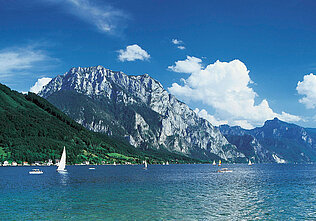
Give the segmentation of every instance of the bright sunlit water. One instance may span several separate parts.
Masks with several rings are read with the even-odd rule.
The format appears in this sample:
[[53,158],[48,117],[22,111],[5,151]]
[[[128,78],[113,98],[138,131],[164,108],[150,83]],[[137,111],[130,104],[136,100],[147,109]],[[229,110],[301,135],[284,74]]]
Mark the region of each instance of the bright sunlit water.
[[44,171],[43,175],[28,175],[32,167],[0,167],[0,219],[5,220],[141,220],[250,220],[258,219],[263,220],[316,220],[316,165],[296,165],[258,164],[253,166],[243,165],[225,165],[233,171],[232,173],[216,173],[217,166],[207,165],[149,165],[148,170],[143,170],[141,166],[96,166],[96,170],[89,170],[87,166],[67,166],[68,174],[59,174],[54,167],[39,167]]

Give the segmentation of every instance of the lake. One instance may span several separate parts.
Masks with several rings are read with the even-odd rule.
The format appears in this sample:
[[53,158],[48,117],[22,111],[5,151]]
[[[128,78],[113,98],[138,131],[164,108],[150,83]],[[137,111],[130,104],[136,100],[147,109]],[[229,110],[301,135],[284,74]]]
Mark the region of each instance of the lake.
[[251,166],[239,164],[229,165],[222,165],[234,171],[230,173],[217,173],[217,166],[205,165],[149,165],[146,171],[141,165],[95,166],[96,170],[88,170],[89,166],[67,166],[68,173],[60,174],[56,171],[56,167],[37,167],[44,171],[44,175],[29,175],[28,173],[33,167],[0,167],[0,219],[7,220],[162,220],[266,220],[300,220],[316,220],[316,165],[266,164],[256,164]]

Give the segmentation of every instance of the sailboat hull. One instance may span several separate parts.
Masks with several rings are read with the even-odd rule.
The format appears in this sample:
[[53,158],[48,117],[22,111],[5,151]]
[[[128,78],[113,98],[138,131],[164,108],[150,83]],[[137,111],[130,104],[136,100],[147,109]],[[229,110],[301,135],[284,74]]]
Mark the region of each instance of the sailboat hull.
[[57,170],[59,169],[55,170],[60,173],[67,173],[67,170]]
[[30,171],[29,174],[34,175],[39,175],[44,173],[42,172],[34,172]]

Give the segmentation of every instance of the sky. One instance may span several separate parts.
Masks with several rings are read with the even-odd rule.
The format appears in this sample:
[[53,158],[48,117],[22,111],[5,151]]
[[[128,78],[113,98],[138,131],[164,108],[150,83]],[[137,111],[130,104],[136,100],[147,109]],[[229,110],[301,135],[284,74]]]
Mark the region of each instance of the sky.
[[148,74],[162,83],[165,89],[187,104],[199,115],[217,126],[221,124],[238,125],[248,129],[263,125],[265,121],[277,117],[282,120],[306,127],[316,127],[316,1],[312,0],[263,1],[255,0],[199,0],[195,1],[181,0],[168,1],[164,0],[37,0],[18,0],[12,1],[0,0],[0,82],[15,90],[22,92],[32,91],[36,92],[52,78],[67,71],[72,67],[84,67],[100,65],[115,71],[121,71],[130,75]]

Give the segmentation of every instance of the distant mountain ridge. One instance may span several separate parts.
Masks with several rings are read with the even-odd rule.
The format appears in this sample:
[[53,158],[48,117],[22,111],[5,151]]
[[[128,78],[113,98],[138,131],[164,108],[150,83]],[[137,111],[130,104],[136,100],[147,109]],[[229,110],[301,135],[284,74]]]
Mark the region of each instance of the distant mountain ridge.
[[[311,128],[304,128],[294,124],[284,122],[276,118],[266,121],[262,127],[258,127],[251,130],[246,130],[239,127],[230,127],[227,125],[220,126],[219,128],[224,135],[231,143],[236,145],[239,149],[247,143],[248,147],[248,152],[252,149],[261,148],[260,152],[264,154],[261,159],[257,157],[259,162],[271,162],[275,161],[281,163],[290,162],[288,163],[299,162],[301,163],[306,162],[316,162],[316,130]],[[255,155],[245,155],[249,158],[256,158]],[[252,142],[247,142],[247,138],[249,141],[249,136],[252,136]],[[240,143],[243,142],[243,145]]]
[[237,149],[235,145],[230,144],[224,136],[220,133],[219,129],[213,126],[207,121],[197,116],[195,112],[182,102],[178,100],[164,89],[160,83],[147,75],[133,76],[129,76],[121,72],[112,71],[101,66],[82,68],[73,68],[68,72],[62,75],[56,77],[40,91],[39,95],[45,98],[82,125],[91,130],[118,136],[125,137],[133,146],[144,149],[151,148],[158,150],[163,149],[173,152],[181,153],[194,158],[206,160],[217,159],[221,159],[233,162],[246,162],[245,155]]

